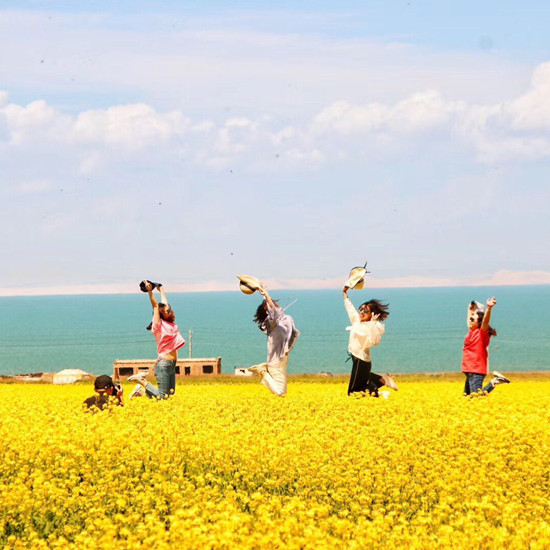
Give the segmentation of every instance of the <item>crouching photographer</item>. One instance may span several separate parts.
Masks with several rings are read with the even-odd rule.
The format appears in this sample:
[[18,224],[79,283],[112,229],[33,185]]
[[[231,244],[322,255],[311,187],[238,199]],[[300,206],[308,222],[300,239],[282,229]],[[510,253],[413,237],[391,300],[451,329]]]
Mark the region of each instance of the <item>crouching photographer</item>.
[[94,389],[97,395],[90,397],[84,401],[84,405],[89,409],[98,408],[96,409],[103,410],[106,405],[113,404],[119,406],[123,406],[123,389],[119,382],[115,383],[109,375],[99,375],[94,382]]

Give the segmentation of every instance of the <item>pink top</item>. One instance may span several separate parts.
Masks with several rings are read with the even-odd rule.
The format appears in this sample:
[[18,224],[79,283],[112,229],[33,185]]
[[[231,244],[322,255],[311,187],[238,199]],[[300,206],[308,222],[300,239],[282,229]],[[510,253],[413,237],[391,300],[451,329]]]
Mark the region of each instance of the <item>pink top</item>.
[[179,333],[178,326],[174,323],[169,322],[162,319],[156,324],[153,319],[152,332],[157,342],[157,350],[158,356],[166,355],[184,346],[185,342],[183,336]]

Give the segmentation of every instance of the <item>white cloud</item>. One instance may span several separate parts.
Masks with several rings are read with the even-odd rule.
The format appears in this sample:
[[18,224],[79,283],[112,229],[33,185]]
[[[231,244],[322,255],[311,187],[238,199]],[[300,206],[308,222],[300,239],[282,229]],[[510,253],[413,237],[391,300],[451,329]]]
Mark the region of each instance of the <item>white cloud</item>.
[[341,134],[354,134],[375,131],[379,130],[387,116],[388,111],[388,107],[382,104],[374,103],[363,106],[354,105],[347,101],[342,100],[334,103],[320,112],[313,120],[313,129],[318,132],[325,133],[337,132]]
[[506,110],[511,119],[511,126],[515,129],[528,131],[531,130],[544,130],[548,132],[550,128],[550,62],[539,65],[534,72],[531,85],[531,89],[519,97],[514,101],[510,102]]
[[446,102],[438,91],[433,90],[429,90],[424,92],[415,94],[397,103],[395,106],[388,114],[386,123],[389,129],[399,132],[414,134],[440,127],[447,123],[455,111],[453,102]]
[[377,103],[372,103],[364,105],[355,105],[343,100],[334,103],[319,113],[314,119],[312,125],[313,132],[327,135],[335,133],[355,138],[362,135],[376,134],[389,136],[402,137],[409,135],[416,135],[447,127],[448,132],[451,128],[451,123],[455,123],[455,118],[463,112],[462,103],[445,101],[439,92],[432,90],[422,92],[416,93],[399,101],[394,106]]
[[258,139],[260,131],[259,124],[252,121],[244,117],[227,119],[224,126],[218,129],[216,140],[214,146],[217,154],[224,156],[238,156],[250,152]]
[[275,132],[271,134],[270,138],[273,145],[277,147],[283,147],[286,143],[290,143],[297,138],[299,131],[298,129],[290,126],[288,126],[280,130]]
[[4,116],[6,127],[10,136],[11,142],[15,145],[21,145],[27,142],[33,142],[41,140],[50,141],[48,140],[60,141],[66,139],[68,130],[70,129],[71,117],[67,116],[50,106],[43,100],[38,100],[32,102],[25,107],[14,104],[9,104],[1,109]]
[[416,147],[437,135],[444,138],[450,147],[460,147],[465,154],[473,150],[481,162],[542,159],[550,156],[550,108],[544,99],[550,96],[550,62],[536,68],[531,89],[512,102],[483,105],[447,100],[438,90],[428,90],[407,96],[392,104],[379,102],[355,104],[347,100],[337,101],[324,108],[309,121],[301,125],[281,125],[277,118],[266,116],[254,118],[235,114],[219,124],[209,120],[193,120],[180,109],[162,112],[143,102],[84,111],[75,115],[66,114],[40,99],[23,106],[11,103],[0,107],[8,141],[19,147],[29,144],[56,142],[82,151],[81,171],[85,174],[101,163],[102,155],[122,149],[143,158],[144,151],[174,158],[182,156],[213,167],[223,168],[232,162],[246,163],[251,170],[261,169],[264,158],[276,158],[310,168],[330,159],[361,159],[367,150],[382,152],[388,158],[401,154],[405,146]]
[[105,110],[96,110],[83,112],[77,116],[73,129],[75,140],[84,143],[104,143],[108,145],[122,146],[128,149],[139,150],[153,145],[166,143],[176,135],[181,135],[189,128],[189,122],[182,113],[175,111],[162,114],[146,104],[132,104],[112,107]]
[[432,90],[416,93],[399,101],[393,105],[375,103],[356,105],[344,100],[336,102],[321,111],[313,120],[312,133],[347,140],[348,144],[359,139],[369,139],[372,145],[387,150],[408,139],[414,144],[435,131],[444,133],[448,139],[461,145],[465,151],[473,147],[479,161],[491,163],[502,161],[543,159],[550,156],[550,102],[545,98],[550,97],[550,63],[536,68],[532,89],[513,102],[489,105],[468,104],[464,101],[446,101],[438,91]]

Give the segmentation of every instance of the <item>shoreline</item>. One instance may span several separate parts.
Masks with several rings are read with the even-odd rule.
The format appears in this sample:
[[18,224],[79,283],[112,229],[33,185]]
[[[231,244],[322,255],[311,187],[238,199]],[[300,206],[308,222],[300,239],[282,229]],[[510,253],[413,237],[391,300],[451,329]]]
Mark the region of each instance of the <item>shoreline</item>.
[[[391,373],[392,377],[404,382],[463,381],[463,372],[433,372]],[[218,375],[196,376],[190,376],[178,379],[178,383],[207,383],[211,382],[222,383],[226,382],[253,383],[258,383],[257,377],[242,376],[229,373],[223,373]],[[34,373],[11,375],[0,375],[0,384],[18,384],[53,385],[53,372],[45,373]],[[300,382],[324,382],[348,380],[350,373],[295,373],[288,375],[288,379]],[[506,371],[506,375],[513,380],[522,381],[537,379],[550,379],[550,370],[541,370],[537,371]],[[60,386],[89,385],[98,375],[90,373],[88,378],[68,384],[55,384]]]

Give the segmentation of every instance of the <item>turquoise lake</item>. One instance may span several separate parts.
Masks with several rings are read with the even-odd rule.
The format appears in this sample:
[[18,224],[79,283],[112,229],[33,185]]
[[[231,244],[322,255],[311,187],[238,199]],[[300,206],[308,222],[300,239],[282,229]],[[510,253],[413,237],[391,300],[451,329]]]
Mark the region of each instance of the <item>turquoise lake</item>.
[[[490,350],[490,368],[505,371],[550,370],[550,286],[524,286],[526,287],[465,288],[366,289],[350,292],[350,298],[356,306],[373,297],[391,304],[382,344],[372,350],[374,371],[398,373],[460,371],[462,342],[466,333],[466,308],[472,298],[482,302],[494,294],[497,300],[491,323],[498,331],[498,336],[492,339]],[[155,338],[145,329],[151,318],[151,308],[147,295],[137,292],[132,295],[61,296],[0,298],[0,375],[78,368],[96,374],[112,372],[113,360],[120,359],[156,358]],[[260,301],[257,295],[248,296],[236,291],[226,292],[168,294],[182,334],[188,340],[189,330],[193,331],[193,357],[222,357],[223,373],[234,373],[234,366],[246,366],[266,360],[266,338],[251,320]],[[287,311],[295,320],[302,335],[289,361],[289,373],[350,372],[351,365],[347,360],[348,321],[341,293],[336,290],[287,290],[271,292],[283,307],[297,300]],[[188,357],[190,348],[187,344],[180,352],[180,357]]]

